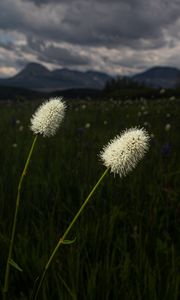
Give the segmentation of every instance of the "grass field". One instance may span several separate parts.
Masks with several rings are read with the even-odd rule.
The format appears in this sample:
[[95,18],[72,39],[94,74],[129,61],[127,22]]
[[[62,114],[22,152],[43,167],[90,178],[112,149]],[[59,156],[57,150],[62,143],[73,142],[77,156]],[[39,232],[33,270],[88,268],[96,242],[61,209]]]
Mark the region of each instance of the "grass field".
[[[9,298],[11,300],[21,299],[27,300],[32,290],[34,281],[41,272],[53,248],[86,197],[105,169],[98,156],[103,146],[112,138],[126,128],[137,126],[145,127],[151,136],[150,150],[134,171],[124,178],[108,174],[72,230],[67,238],[77,238],[73,245],[63,245],[51,266],[38,298],[44,300],[110,300],[178,300],[180,295],[180,151],[180,102],[176,100],[156,100],[152,102],[140,101],[115,102],[111,100],[105,102],[81,101],[67,102],[68,106],[64,122],[55,137],[49,138],[39,137],[31,161],[23,186],[13,254],[13,259],[22,267],[23,273],[11,268]],[[4,280],[4,272],[13,217],[18,182],[28,151],[33,139],[33,135],[29,128],[31,115],[39,104],[27,102],[18,104],[6,103],[0,105],[0,222],[0,279],[2,285]]]

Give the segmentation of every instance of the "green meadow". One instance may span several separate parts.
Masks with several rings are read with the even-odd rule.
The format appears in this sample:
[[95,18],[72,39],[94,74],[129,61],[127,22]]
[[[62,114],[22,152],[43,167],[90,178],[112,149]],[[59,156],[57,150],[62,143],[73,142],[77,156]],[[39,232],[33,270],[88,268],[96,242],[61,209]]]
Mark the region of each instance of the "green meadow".
[[[180,134],[180,101],[175,99],[146,101],[142,99],[138,101],[90,101],[66,101],[67,107],[64,121],[54,137],[46,138],[39,136],[31,160],[23,185],[12,258],[23,271],[11,267],[10,273],[9,300],[29,300],[35,280],[41,273],[53,249],[92,188],[105,169],[99,157],[102,147],[123,130],[131,127],[138,126],[146,128],[151,136],[150,149],[134,170],[122,179],[109,173],[105,178],[93,196],[90,202],[68,235],[68,239],[77,239],[73,244],[61,246],[48,272],[39,294],[39,300],[120,300],[180,300]],[[35,102],[12,103],[8,102],[0,104],[0,134],[1,138],[0,149],[0,282],[3,287],[5,267],[15,205],[18,181],[34,136],[29,128],[31,115],[40,104]]]

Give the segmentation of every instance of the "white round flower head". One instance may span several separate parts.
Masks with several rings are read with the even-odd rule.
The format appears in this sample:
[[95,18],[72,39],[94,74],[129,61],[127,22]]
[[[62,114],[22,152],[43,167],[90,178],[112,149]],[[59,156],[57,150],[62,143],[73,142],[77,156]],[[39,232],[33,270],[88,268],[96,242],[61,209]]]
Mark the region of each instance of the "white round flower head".
[[134,168],[135,168],[137,164],[143,157],[149,147],[149,142],[150,138],[147,132],[144,128],[138,128],[134,127],[136,128],[131,128],[126,130],[122,132],[122,134],[117,136],[112,140],[108,144],[108,145],[104,147],[102,152],[100,153],[100,157],[106,167],[111,169],[109,170],[115,174],[119,174],[120,178],[124,176]]
[[63,120],[66,107],[64,101],[63,103],[62,98],[50,98],[49,100],[42,104],[40,106],[33,115],[31,119],[31,125],[30,127],[32,131],[36,134],[40,134],[44,136],[45,137],[53,136],[56,132],[62,121]]
[[165,127],[165,131],[169,131],[171,128],[171,124],[166,124]]

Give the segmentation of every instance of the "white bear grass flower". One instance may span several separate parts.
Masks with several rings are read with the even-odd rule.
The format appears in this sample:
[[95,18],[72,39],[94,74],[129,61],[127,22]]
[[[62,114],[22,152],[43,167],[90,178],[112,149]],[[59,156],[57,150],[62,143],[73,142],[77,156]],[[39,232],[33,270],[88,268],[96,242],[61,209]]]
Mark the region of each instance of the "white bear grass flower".
[[106,167],[109,168],[112,173],[117,174],[121,177],[126,176],[131,170],[135,168],[137,164],[143,157],[149,147],[149,143],[150,137],[147,132],[144,128],[140,129],[136,127],[134,128],[127,129],[121,133],[123,134],[117,136],[106,145],[100,153],[100,157]]
[[147,132],[144,128],[132,128],[124,131],[121,135],[117,136],[114,140],[111,140],[107,146],[103,150],[100,155],[100,156],[104,163],[106,169],[103,173],[90,192],[86,198],[78,211],[70,223],[67,227],[63,235],[59,239],[55,247],[50,255],[48,260],[44,267],[43,271],[39,277],[39,281],[36,287],[34,284],[33,295],[34,295],[33,300],[37,300],[38,295],[48,269],[52,261],[61,245],[66,244],[71,244],[76,240],[66,240],[67,235],[89,202],[92,196],[96,190],[110,170],[111,172],[119,174],[121,177],[125,175],[135,167],[138,162],[144,155],[148,149],[149,143],[150,138]]
[[12,259],[12,254],[16,228],[18,212],[20,200],[22,184],[24,178],[27,173],[28,166],[39,134],[45,136],[43,137],[48,137],[52,136],[56,133],[59,126],[63,120],[66,107],[64,101],[63,103],[62,98],[51,98],[44,103],[38,108],[34,114],[31,119],[31,124],[30,129],[34,132],[35,136],[31,146],[22,172],[18,183],[17,192],[16,203],[10,240],[9,249],[7,258],[5,272],[5,276],[3,290],[3,299],[5,299],[9,288],[9,280],[10,266]]
[[40,105],[40,106],[33,115],[31,119],[31,125],[30,127],[32,131],[36,134],[40,134],[44,137],[49,137],[55,135],[56,132],[62,121],[63,120],[66,107],[65,103],[62,100],[62,98],[50,98],[49,100]]

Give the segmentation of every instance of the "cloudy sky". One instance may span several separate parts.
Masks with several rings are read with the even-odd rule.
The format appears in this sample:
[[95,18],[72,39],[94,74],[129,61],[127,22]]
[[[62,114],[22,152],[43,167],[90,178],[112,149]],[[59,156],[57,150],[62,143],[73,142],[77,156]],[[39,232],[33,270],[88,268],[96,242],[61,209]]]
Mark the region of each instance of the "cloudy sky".
[[156,65],[172,66],[180,68],[180,0],[0,0],[0,77],[10,76],[15,74],[30,62],[39,62],[51,69],[60,68],[68,68],[86,71],[91,69],[106,72],[110,74],[120,74],[125,75],[137,73]]

